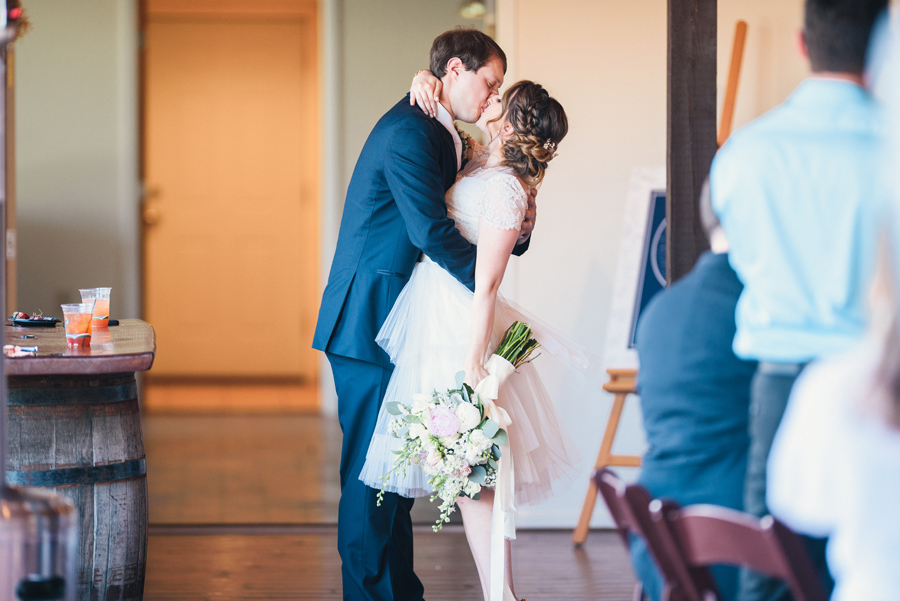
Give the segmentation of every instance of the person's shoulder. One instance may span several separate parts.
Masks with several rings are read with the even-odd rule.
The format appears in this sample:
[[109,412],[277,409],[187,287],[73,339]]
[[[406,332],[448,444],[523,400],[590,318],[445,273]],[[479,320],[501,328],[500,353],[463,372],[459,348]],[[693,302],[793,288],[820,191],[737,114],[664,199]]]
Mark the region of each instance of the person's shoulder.
[[505,192],[507,197],[517,202],[526,200],[528,185],[520,179],[510,167],[493,167],[486,170],[486,187],[488,190],[501,191]]
[[843,400],[857,392],[871,389],[873,380],[879,364],[880,347],[867,338],[863,338],[844,351],[819,358],[804,369],[797,381],[798,397],[803,397],[804,401],[817,406],[821,404],[821,399],[829,396]]
[[781,129],[788,115],[784,105],[778,105],[734,131],[722,146],[717,154],[727,157],[731,155],[746,152],[753,153],[758,152],[760,146],[764,146],[773,142],[775,133]]
[[381,119],[376,127],[380,134],[386,136],[392,144],[400,144],[404,146],[436,146],[440,144],[441,140],[439,128],[444,128],[437,120],[430,117],[417,107],[409,106],[408,95],[392,107]]
[[524,187],[525,185],[512,168],[505,166],[494,166],[485,169],[486,179],[497,183],[504,183],[508,185],[518,184],[520,186]]
[[[672,327],[687,330],[694,328],[698,317],[705,321],[720,317],[719,312],[709,313],[712,307],[721,307],[725,298],[736,304],[741,288],[740,283],[728,264],[727,256],[706,251],[700,257],[692,269],[682,277],[659,292],[651,299],[642,313],[641,320],[653,324],[647,327]],[[638,337],[640,341],[641,334],[639,325]]]
[[424,130],[433,129],[431,121],[438,122],[425,114],[419,107],[409,105],[409,95],[407,94],[384,114],[379,123],[394,128],[422,129]]

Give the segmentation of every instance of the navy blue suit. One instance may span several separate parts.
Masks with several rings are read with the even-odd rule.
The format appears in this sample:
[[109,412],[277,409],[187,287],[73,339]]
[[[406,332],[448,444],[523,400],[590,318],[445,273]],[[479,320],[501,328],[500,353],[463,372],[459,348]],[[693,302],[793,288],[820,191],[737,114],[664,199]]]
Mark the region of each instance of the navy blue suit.
[[[739,360],[732,351],[735,328],[735,307],[743,287],[728,262],[727,255],[708,252],[701,256],[691,272],[653,299],[641,317],[636,342],[640,364],[638,385],[648,445],[638,482],[646,487],[654,497],[670,498],[682,504],[709,503],[741,510],[743,501],[743,486],[749,444],[748,417],[750,384],[757,363]],[[661,578],[642,541],[636,541],[631,547],[632,561],[650,599],[658,599],[661,591]],[[714,574],[725,599],[734,598],[737,585],[737,568],[716,568]]]
[[413,501],[389,493],[380,507],[376,507],[375,491],[358,480],[392,368],[387,355],[374,340],[422,251],[473,290],[476,248],[462,237],[448,216],[443,194],[453,185],[457,171],[457,157],[452,135],[441,123],[409,104],[408,96],[389,110],[378,122],[366,142],[355,167],[347,193],[335,255],[319,313],[313,348],[325,351],[332,366],[339,400],[338,412],[343,434],[338,548],[342,558],[344,600],[422,600],[423,587],[413,571],[412,532],[409,512]]

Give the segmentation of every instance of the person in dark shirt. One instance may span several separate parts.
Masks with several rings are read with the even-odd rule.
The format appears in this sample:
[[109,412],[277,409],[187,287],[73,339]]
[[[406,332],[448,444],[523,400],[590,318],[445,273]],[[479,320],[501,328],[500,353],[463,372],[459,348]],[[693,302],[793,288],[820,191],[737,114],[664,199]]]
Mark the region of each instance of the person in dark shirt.
[[[711,208],[707,188],[701,198],[701,214],[712,249],[701,256],[691,272],[659,294],[649,303],[639,321],[636,343],[640,364],[637,386],[641,402],[648,445],[638,482],[647,488],[653,496],[673,499],[681,504],[708,503],[741,510],[743,505],[743,491],[748,449],[748,411],[751,379],[757,363],[738,359],[731,350],[735,331],[735,307],[743,287],[727,261],[727,240]],[[649,599],[660,599],[662,579],[642,540],[635,539],[631,547],[632,563]],[[712,572],[725,599],[735,598],[738,581],[737,568],[717,567]]]

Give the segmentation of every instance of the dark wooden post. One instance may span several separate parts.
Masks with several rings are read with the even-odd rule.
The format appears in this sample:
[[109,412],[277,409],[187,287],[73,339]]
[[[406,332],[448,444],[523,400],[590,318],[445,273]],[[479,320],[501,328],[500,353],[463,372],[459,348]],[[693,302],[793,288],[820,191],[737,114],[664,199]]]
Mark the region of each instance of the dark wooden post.
[[697,201],[716,149],[716,76],[717,0],[668,0],[668,99],[667,140],[667,230],[666,251],[667,281],[672,283],[688,272],[708,245],[699,220]]

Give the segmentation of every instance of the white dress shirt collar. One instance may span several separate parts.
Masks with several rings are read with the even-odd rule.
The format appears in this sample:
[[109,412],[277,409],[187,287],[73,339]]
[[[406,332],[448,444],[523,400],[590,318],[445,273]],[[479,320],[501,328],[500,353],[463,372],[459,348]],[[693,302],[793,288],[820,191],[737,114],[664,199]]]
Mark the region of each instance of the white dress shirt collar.
[[461,168],[461,161],[462,141],[454,125],[454,121],[450,114],[442,104],[438,103],[437,120],[450,132],[455,144],[457,163],[457,169]]

